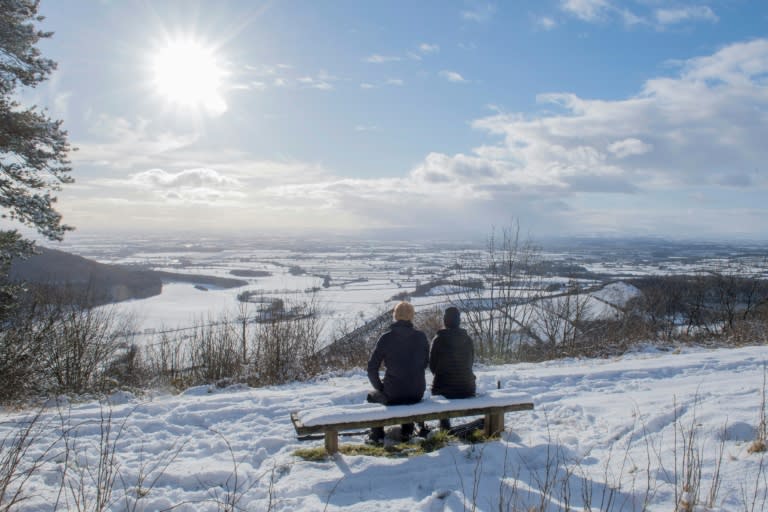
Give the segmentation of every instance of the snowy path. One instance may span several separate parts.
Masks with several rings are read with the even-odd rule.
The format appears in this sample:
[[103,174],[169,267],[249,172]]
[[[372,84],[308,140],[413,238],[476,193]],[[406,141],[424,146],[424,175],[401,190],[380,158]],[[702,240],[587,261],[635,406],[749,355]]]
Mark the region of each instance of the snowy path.
[[[753,347],[729,350],[687,350],[682,353],[645,352],[611,360],[575,360],[478,368],[478,388],[492,390],[498,379],[504,387],[526,392],[534,397],[536,410],[507,414],[507,433],[502,440],[475,446],[454,445],[421,457],[398,459],[342,455],[325,462],[309,462],[293,457],[293,450],[313,444],[297,442],[289,418],[290,411],[321,405],[362,403],[368,388],[363,371],[323,378],[314,382],[259,389],[236,387],[221,390],[198,387],[176,396],[164,394],[142,399],[126,394],[113,395],[111,409],[113,429],[125,424],[115,445],[120,474],[114,488],[112,510],[159,510],[182,504],[173,510],[222,510],[221,502],[235,497],[241,510],[470,510],[474,502],[479,510],[521,509],[542,503],[557,511],[569,504],[579,510],[590,494],[593,509],[640,510],[648,492],[651,510],[674,510],[675,454],[682,459],[681,428],[694,425],[702,460],[702,498],[707,496],[723,427],[728,421],[721,473],[723,480],[714,510],[744,510],[744,492],[752,493],[762,456],[746,452],[758,426],[767,347]],[[94,402],[74,404],[64,411],[71,425],[81,425],[71,437],[80,462],[96,463],[102,414],[110,410]],[[30,498],[18,510],[52,510],[64,462],[61,456],[41,469],[25,486]],[[33,455],[56,441],[60,419],[52,412],[40,422],[46,425],[32,451]],[[141,500],[122,500],[124,485],[132,491],[142,472],[157,480]],[[15,422],[29,415],[5,411],[0,413],[0,440],[7,436]],[[343,438],[342,443],[361,442],[361,438]],[[572,474],[567,486],[562,483],[567,472]],[[69,470],[69,478],[78,477],[76,470]]]

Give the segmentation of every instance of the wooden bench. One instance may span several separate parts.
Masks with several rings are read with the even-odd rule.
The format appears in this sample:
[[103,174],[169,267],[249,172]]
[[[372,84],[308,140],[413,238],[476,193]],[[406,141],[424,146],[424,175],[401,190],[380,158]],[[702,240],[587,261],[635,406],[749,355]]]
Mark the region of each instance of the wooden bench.
[[319,407],[291,413],[291,419],[298,435],[303,436],[320,433],[324,434],[326,453],[331,454],[338,452],[338,432],[364,428],[381,427],[390,425],[469,416],[485,416],[484,429],[487,436],[496,435],[504,430],[504,413],[514,411],[531,410],[535,407],[529,394],[504,390],[493,390],[471,398],[461,399],[447,399],[439,396],[429,397],[416,404],[387,406],[379,404],[367,403]]

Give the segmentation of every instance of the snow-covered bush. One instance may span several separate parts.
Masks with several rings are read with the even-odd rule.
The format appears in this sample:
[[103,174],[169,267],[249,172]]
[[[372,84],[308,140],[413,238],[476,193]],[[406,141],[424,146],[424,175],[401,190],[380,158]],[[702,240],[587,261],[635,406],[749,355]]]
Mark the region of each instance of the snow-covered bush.
[[118,314],[111,307],[91,307],[77,295],[65,290],[59,293],[52,293],[49,288],[45,293],[35,290],[29,290],[25,293],[23,302],[17,305],[12,318],[6,319],[0,330],[0,400],[6,401],[38,394],[65,393],[82,393],[102,390],[108,377],[107,370],[129,340],[130,319]]

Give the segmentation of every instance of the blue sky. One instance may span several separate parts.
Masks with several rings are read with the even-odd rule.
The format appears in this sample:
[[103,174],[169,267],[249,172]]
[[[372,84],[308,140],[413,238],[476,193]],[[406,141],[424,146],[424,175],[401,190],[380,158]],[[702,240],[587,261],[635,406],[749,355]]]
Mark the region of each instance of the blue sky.
[[683,1],[597,0],[375,2],[371,1],[42,1],[43,28],[56,32],[40,49],[60,64],[51,80],[24,95],[24,101],[44,105],[63,120],[77,151],[72,157],[76,182],[59,192],[59,211],[81,233],[290,234],[387,234],[427,238],[481,237],[514,218],[535,237],[557,235],[655,236],[697,238],[768,238],[766,209],[768,142],[768,2],[740,0]]

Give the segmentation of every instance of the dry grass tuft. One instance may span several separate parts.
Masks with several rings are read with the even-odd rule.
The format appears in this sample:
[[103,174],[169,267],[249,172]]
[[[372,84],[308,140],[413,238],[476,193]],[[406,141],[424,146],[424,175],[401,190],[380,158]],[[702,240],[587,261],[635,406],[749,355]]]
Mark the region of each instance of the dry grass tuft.
[[751,454],[756,453],[762,453],[767,451],[768,447],[765,441],[761,439],[757,439],[750,444],[749,448],[748,446],[747,452]]

